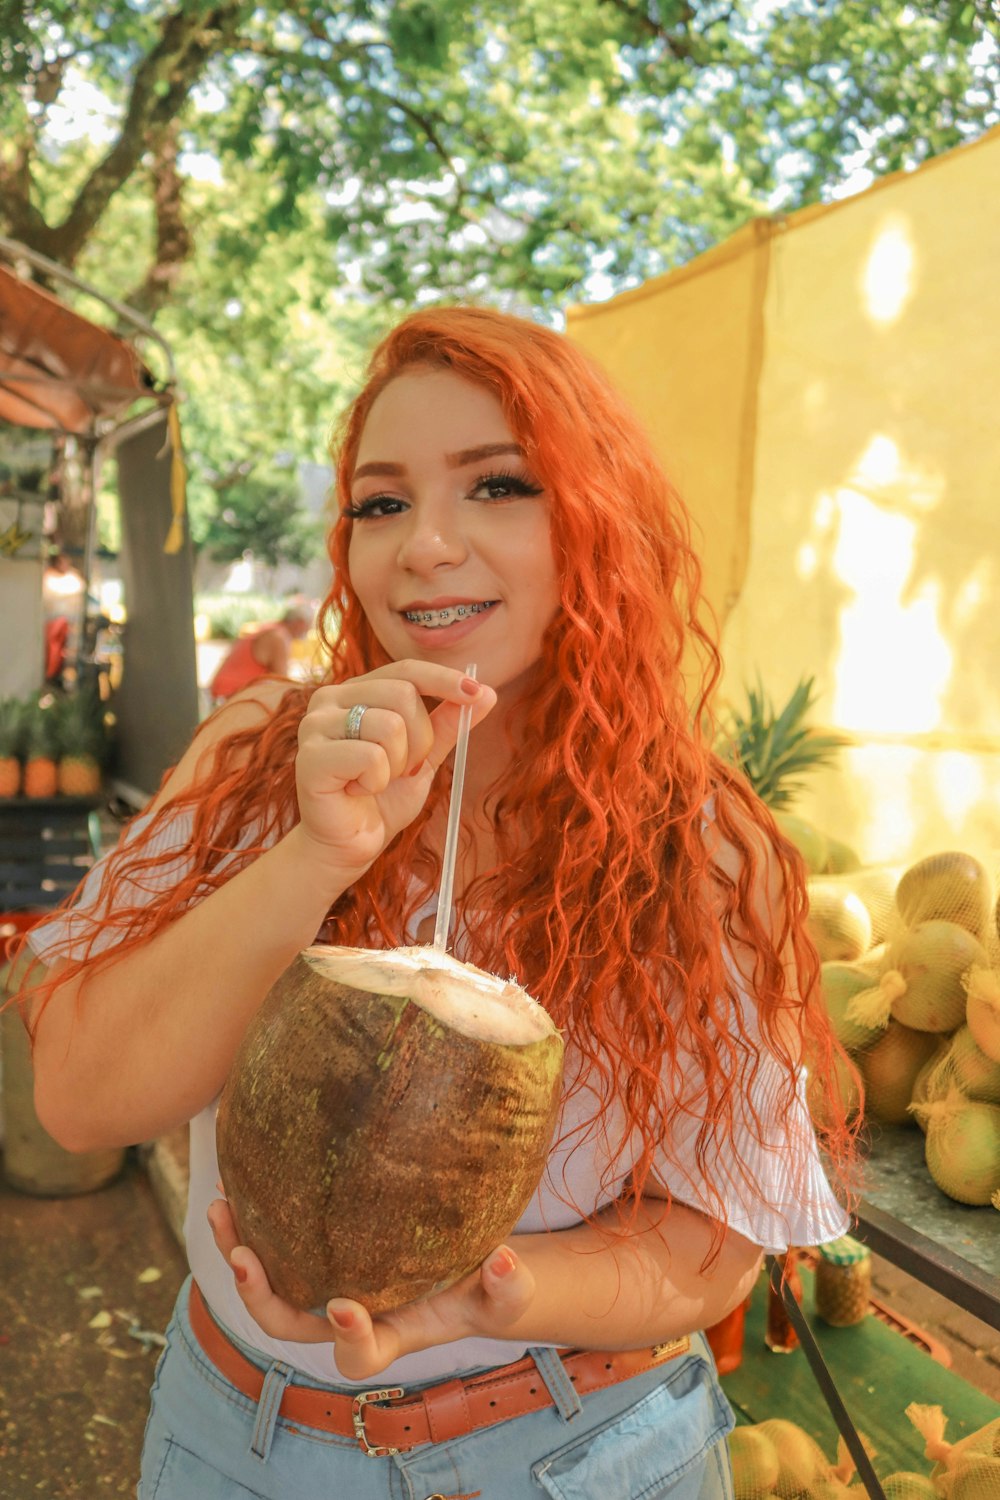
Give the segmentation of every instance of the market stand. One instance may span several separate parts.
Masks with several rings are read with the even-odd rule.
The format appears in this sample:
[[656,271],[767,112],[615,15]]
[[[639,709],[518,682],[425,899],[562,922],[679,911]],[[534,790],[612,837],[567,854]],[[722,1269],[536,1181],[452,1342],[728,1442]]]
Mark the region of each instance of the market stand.
[[948,1198],[935,1185],[924,1164],[924,1138],[918,1131],[897,1127],[878,1126],[866,1163],[867,1189],[857,1214],[856,1233],[873,1251],[984,1322],[1000,1331],[1000,1219],[994,1209],[969,1206]]
[[[104,296],[65,269],[12,240],[0,237],[0,456],[8,477],[0,486],[0,590],[4,638],[11,647],[0,664],[0,697],[35,693],[42,686],[42,590],[43,534],[47,507],[59,499],[58,484],[43,483],[44,459],[58,451],[63,460],[47,467],[66,474],[65,454],[72,453],[81,477],[83,524],[80,641],[87,642],[88,595],[96,554],[96,493],[102,466],[114,455],[123,544],[121,560],[127,618],[122,634],[122,676],[115,698],[111,790],[133,808],[141,807],[156,790],[164,770],[177,759],[198,723],[191,547],[186,523],[174,363],[169,346],[135,310]],[[88,319],[47,289],[54,285],[97,300],[126,335]],[[32,485],[19,483],[16,456],[28,445]],[[79,665],[84,673],[94,665],[84,649]]]

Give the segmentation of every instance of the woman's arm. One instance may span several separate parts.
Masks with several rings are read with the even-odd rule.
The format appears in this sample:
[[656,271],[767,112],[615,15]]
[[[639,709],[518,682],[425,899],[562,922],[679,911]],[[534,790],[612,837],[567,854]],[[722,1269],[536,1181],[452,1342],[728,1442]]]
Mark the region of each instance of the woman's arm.
[[338,1371],[349,1379],[368,1379],[402,1356],[469,1336],[611,1350],[664,1342],[713,1325],[748,1296],[760,1268],[761,1249],[733,1230],[726,1234],[716,1259],[705,1265],[718,1224],[675,1200],[671,1206],[648,1194],[639,1202],[635,1224],[627,1233],[618,1233],[615,1207],[605,1210],[594,1224],[584,1223],[562,1231],[517,1236],[488,1256],[481,1268],[444,1292],[372,1319],[360,1304],[340,1298],[328,1304],[326,1319],[294,1310],[272,1292],[258,1258],[237,1242],[228,1208],[218,1201],[209,1215],[218,1246],[233,1267],[239,1293],[252,1317],[273,1337],[290,1341],[333,1342]]
[[[332,902],[355,881],[423,805],[436,771],[454,746],[460,707],[472,698],[474,723],[496,702],[491,689],[476,685],[474,695],[462,687],[462,673],[424,663],[404,662],[335,688],[318,689],[301,724],[296,764],[299,822],[277,844],[172,924],[119,959],[57,985],[43,1009],[33,1019],[36,1110],[45,1128],[67,1148],[79,1151],[146,1140],[190,1119],[218,1094],[244,1030],[271,986],[297,952],[311,944]],[[195,742],[160,796],[164,801],[189,785],[216,741],[233,730],[264,723],[283,687],[269,684],[233,701]],[[344,738],[345,710],[357,700],[373,705],[365,720],[365,740]],[[445,700],[428,714],[423,697]]]
[[534,1277],[535,1291],[530,1303],[505,1337],[601,1349],[625,1349],[669,1340],[713,1325],[747,1297],[756,1279],[762,1255],[760,1248],[735,1231],[727,1231],[715,1259],[706,1265],[719,1224],[681,1202],[669,1205],[648,1193],[639,1202],[636,1223],[629,1233],[608,1240],[604,1227],[615,1230],[616,1211],[612,1208],[597,1218],[601,1228],[585,1224],[560,1232],[515,1237],[511,1247]]

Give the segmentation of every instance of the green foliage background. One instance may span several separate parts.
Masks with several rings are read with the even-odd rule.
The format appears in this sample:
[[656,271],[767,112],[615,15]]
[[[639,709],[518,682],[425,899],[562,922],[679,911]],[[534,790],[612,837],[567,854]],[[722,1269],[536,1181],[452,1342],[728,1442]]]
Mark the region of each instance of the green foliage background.
[[999,8],[989,0],[873,0],[471,0],[340,0],[340,4],[236,0],[99,0],[95,5],[0,0],[0,229],[143,310],[178,352],[196,540],[218,548],[227,540],[225,511],[251,521],[257,507],[280,519],[289,457],[320,460],[332,418],[358,379],[366,347],[403,309],[436,299],[478,299],[558,323],[566,303],[635,284],[701,253],[756,214],[780,212],[833,195],[856,168],[884,175],[976,137],[1000,118]]

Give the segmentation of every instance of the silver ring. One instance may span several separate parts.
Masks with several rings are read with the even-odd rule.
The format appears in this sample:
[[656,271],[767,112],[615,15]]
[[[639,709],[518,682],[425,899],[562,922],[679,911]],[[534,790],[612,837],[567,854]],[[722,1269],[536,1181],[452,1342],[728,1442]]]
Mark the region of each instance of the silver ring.
[[356,704],[347,712],[345,737],[349,740],[360,740],[362,720],[370,705]]

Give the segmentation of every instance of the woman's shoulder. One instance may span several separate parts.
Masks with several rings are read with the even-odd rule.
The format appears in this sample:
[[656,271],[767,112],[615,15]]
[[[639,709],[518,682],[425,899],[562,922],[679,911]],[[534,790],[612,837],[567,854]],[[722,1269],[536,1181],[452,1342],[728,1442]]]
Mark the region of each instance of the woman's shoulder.
[[243,689],[219,707],[200,725],[188,747],[163,784],[148,811],[154,812],[201,779],[225,748],[230,768],[235,770],[248,761],[261,733],[284,710],[297,719],[304,711],[309,696],[301,684],[275,679],[260,679]]

